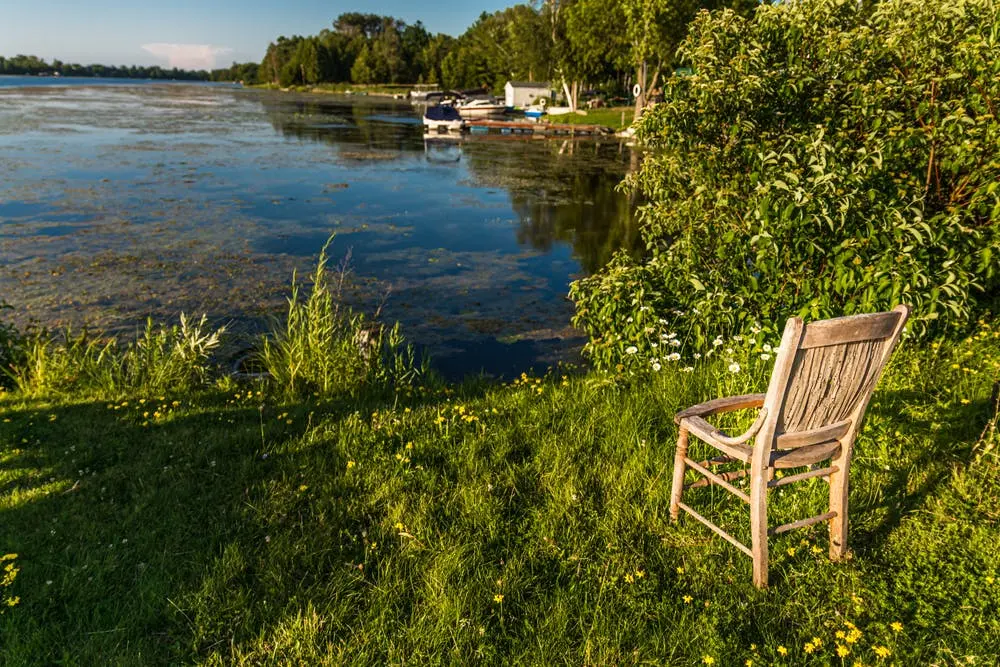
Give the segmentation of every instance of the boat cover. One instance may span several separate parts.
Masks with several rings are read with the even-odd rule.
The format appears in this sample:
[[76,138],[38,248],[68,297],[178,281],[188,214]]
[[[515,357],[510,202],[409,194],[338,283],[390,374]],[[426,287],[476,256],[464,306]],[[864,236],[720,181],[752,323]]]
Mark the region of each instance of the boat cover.
[[437,121],[458,121],[462,119],[459,113],[455,108],[448,106],[437,105],[428,108],[426,111],[425,116],[428,120]]

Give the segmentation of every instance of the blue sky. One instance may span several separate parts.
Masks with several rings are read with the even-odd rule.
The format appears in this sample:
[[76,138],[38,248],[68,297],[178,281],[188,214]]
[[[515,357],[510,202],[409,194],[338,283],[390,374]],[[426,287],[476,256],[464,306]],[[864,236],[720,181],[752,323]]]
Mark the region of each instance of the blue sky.
[[56,58],[69,62],[116,64],[167,64],[168,59],[215,59],[218,66],[228,65],[232,61],[260,61],[269,42],[281,34],[316,34],[342,12],[355,11],[392,15],[409,22],[422,20],[430,31],[459,35],[484,11],[491,12],[513,4],[516,0],[479,0],[475,2],[416,2],[401,0],[374,2],[343,0],[172,0],[157,2],[145,0],[0,0],[0,55],[32,54],[49,60]]

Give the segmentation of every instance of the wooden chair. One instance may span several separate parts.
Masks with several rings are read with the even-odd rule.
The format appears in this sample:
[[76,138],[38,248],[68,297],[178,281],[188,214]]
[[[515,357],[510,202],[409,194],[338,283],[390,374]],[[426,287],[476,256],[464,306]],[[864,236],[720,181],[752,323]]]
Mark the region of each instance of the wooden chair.
[[[903,304],[889,312],[851,316],[805,324],[796,316],[787,321],[766,394],[754,394],[712,400],[689,408],[675,415],[679,431],[674,467],[670,511],[672,519],[676,521],[682,508],[753,559],[753,580],[756,587],[768,586],[768,536],[825,521],[830,521],[830,558],[841,559],[847,551],[848,515],[848,475],[854,441],[874,389],[899,337],[911,310]],[[717,484],[750,505],[752,548],[746,546],[682,502],[684,489]],[[767,494],[770,489],[817,477],[829,478],[829,512],[769,529],[767,519]],[[705,418],[722,412],[759,408],[757,419],[743,435],[731,436],[708,423]],[[688,457],[689,434],[721,451],[721,456],[697,463]],[[739,461],[750,467],[718,474],[710,466]],[[749,494],[729,482],[750,474]],[[804,467],[808,470],[776,479],[774,470]],[[684,480],[687,467],[704,477],[685,487]]]

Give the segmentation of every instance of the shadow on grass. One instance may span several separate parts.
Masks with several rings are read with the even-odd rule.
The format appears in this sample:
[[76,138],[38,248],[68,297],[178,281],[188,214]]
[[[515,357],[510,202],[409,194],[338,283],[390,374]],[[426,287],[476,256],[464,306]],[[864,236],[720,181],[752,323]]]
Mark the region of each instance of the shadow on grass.
[[874,555],[880,551],[888,538],[906,516],[917,510],[949,483],[956,465],[965,465],[971,460],[978,435],[990,417],[990,403],[984,400],[962,405],[953,405],[946,413],[928,394],[911,391],[890,391],[881,393],[868,409],[868,423],[877,422],[883,427],[867,437],[895,443],[920,442],[919,446],[899,448],[895,455],[888,456],[887,479],[874,503],[854,502],[850,510],[852,514],[880,509],[885,510],[881,519],[869,530],[852,532],[851,540],[859,551]]
[[[191,400],[161,400],[51,405],[37,400],[16,407],[0,405],[0,551],[18,553],[21,572],[15,590],[22,602],[0,619],[4,660],[9,664],[56,661],[71,655],[70,663],[95,664],[112,659],[137,664],[190,658],[206,650],[223,635],[254,632],[282,618],[282,605],[267,606],[268,581],[232,563],[237,552],[277,547],[294,551],[303,531],[323,530],[327,546],[337,545],[336,565],[367,548],[355,540],[365,526],[348,525],[346,510],[356,489],[342,480],[347,463],[339,449],[305,435],[319,422],[337,424],[365,418],[398,402],[395,395],[371,395],[363,398],[264,406],[243,397],[208,392]],[[185,603],[195,591],[200,599],[227,600],[233,614],[214,613],[215,618],[231,618],[231,629],[198,626],[197,611]],[[324,515],[302,522],[302,501],[308,493],[330,493],[332,502],[323,503]],[[255,586],[266,604],[255,605],[253,626],[239,623],[240,607]],[[404,404],[413,409],[441,404],[446,398],[439,394],[407,398]],[[320,573],[290,570],[283,575],[301,577],[303,586]],[[217,596],[203,589],[220,580],[231,584]],[[221,579],[211,575],[220,568],[234,571]],[[272,502],[272,495],[300,495]],[[485,385],[468,391],[481,394]]]

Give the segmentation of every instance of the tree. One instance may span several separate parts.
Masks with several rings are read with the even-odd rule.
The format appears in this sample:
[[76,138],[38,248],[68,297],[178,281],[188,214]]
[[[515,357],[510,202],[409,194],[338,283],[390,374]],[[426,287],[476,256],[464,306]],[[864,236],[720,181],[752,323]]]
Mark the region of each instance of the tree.
[[588,82],[606,84],[613,81],[620,85],[623,72],[630,66],[630,46],[624,29],[625,17],[620,0],[580,0],[567,9],[564,33],[566,41],[565,52],[568,65],[575,77]]
[[903,301],[915,309],[907,326],[911,334],[961,333],[995,305],[1000,289],[1000,167],[995,155],[1000,136],[995,100],[1000,99],[1000,15],[994,0],[882,0],[872,11],[852,0],[801,0],[759,7],[749,21],[730,10],[698,14],[678,54],[693,74],[668,78],[663,101],[642,118],[638,134],[648,149],[639,173],[626,183],[648,203],[640,209],[641,229],[649,254],[639,261],[620,255],[599,274],[573,284],[577,324],[590,334],[587,351],[601,367],[630,362],[626,346],[653,353],[645,329],[681,332],[690,346],[707,346],[715,335],[754,334],[793,315],[814,319],[887,309]]
[[649,91],[655,89],[666,68],[671,68],[677,62],[676,54],[677,48],[687,33],[688,26],[698,11],[733,6],[743,15],[750,15],[758,4],[753,0],[622,0],[621,5],[625,20],[626,34],[631,45],[632,61],[636,71],[635,82],[640,86],[640,93],[636,98],[636,118],[645,108]]

